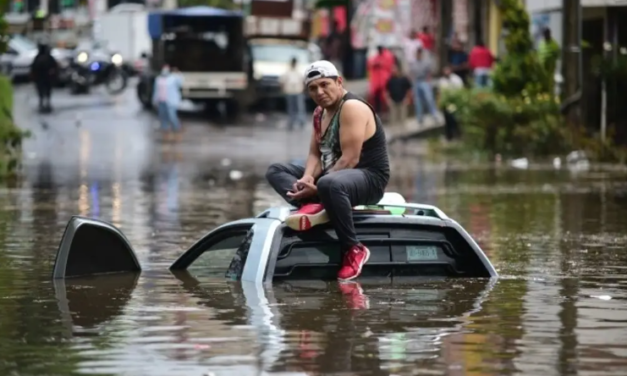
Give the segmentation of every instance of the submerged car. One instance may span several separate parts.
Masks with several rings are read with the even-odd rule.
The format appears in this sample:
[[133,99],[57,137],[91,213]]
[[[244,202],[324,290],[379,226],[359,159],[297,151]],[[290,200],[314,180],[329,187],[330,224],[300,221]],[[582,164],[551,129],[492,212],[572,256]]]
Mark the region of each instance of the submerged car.
[[[171,271],[189,270],[231,279],[258,283],[303,279],[334,280],[341,263],[341,251],[334,229],[328,224],[315,227],[309,231],[297,232],[285,226],[284,221],[292,213],[292,207],[271,207],[255,217],[238,220],[221,225],[197,241],[170,266]],[[462,227],[436,207],[428,205],[408,203],[397,193],[387,193],[377,205],[353,209],[353,215],[358,237],[371,251],[370,260],[364,267],[360,278],[429,276],[434,277],[497,277],[498,273],[480,247]],[[140,272],[141,267],[129,242],[119,229],[103,221],[76,216],[69,221],[59,247],[53,273],[54,279],[118,272]]]

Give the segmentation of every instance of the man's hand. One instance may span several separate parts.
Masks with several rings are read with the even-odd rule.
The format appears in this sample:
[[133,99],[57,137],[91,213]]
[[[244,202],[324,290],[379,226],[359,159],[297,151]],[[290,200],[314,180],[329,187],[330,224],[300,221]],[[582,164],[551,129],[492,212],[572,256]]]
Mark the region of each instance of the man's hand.
[[301,178],[294,183],[292,191],[287,192],[287,196],[296,200],[299,200],[312,197],[317,194],[317,189],[314,178],[312,176],[306,175]]

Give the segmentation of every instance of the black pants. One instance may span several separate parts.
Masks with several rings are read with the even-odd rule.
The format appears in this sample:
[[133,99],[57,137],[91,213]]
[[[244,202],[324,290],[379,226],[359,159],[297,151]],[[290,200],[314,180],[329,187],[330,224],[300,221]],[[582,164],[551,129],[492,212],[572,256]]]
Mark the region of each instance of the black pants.
[[50,100],[52,88],[52,82],[45,80],[38,80],[35,84],[39,98],[39,106],[42,108],[50,106]]
[[443,112],[445,123],[445,132],[447,141],[450,141],[460,136],[460,132],[459,125],[455,116],[451,113],[445,110]]
[[306,203],[317,202],[321,203],[324,207],[336,232],[339,241],[344,251],[360,243],[356,236],[352,213],[352,207],[362,205],[373,205],[378,203],[384,195],[385,185],[377,183],[378,179],[371,173],[362,169],[347,169],[323,175],[317,180],[318,196],[304,202],[296,202],[287,196],[287,192],[292,190],[293,184],[304,175],[305,167],[289,164],[277,164],[270,165],[266,174],[266,179],[276,192],[292,205],[298,207]]

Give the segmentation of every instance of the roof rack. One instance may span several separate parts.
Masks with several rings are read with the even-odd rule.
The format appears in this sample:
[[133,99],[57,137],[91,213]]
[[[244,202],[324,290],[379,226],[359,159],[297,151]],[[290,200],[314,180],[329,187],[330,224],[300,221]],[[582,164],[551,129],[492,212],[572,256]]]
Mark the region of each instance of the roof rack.
[[398,208],[411,209],[417,212],[413,215],[433,217],[443,220],[449,219],[449,217],[441,210],[437,207],[430,205],[421,204],[413,203],[408,203],[388,204],[386,203],[384,204],[368,205],[366,209],[375,207],[380,208]]
[[[449,218],[444,212],[437,207],[430,205],[411,203],[399,203],[397,204],[381,204],[369,205],[363,209],[355,209],[356,212],[362,211],[367,211],[373,208],[379,208],[383,209],[388,208],[400,208],[413,210],[416,212],[412,214],[403,214],[406,215],[410,215],[430,217],[442,220],[448,220]],[[262,212],[255,217],[260,218],[274,218],[283,221],[290,215],[291,211],[298,209],[294,207],[281,206],[279,207],[272,207]]]

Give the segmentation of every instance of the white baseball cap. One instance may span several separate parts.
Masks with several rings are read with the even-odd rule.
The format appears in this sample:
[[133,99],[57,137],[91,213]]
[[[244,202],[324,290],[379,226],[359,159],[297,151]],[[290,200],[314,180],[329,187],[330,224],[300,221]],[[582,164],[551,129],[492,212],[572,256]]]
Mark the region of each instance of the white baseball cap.
[[304,76],[304,81],[306,86],[313,81],[321,78],[338,77],[340,76],[339,72],[333,63],[329,61],[325,60],[320,60],[310,64],[305,71]]

